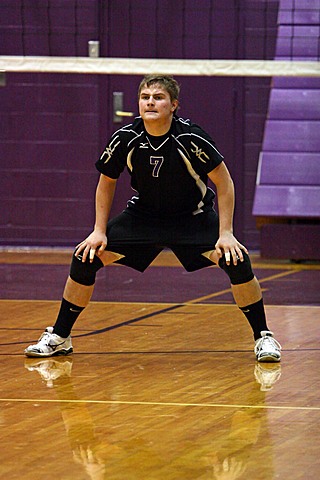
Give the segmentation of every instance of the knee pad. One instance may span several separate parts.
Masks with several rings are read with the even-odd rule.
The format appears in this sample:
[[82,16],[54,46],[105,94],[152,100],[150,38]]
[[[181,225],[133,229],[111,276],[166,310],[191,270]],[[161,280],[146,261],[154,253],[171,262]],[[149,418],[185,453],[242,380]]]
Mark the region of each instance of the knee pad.
[[104,266],[102,261],[95,255],[92,263],[90,263],[89,258],[84,262],[82,262],[82,255],[76,257],[74,253],[72,259],[70,270],[70,275],[71,279],[78,283],[82,285],[90,286],[94,284],[97,271]]
[[238,261],[237,266],[230,262],[230,265],[227,265],[224,255],[219,261],[219,267],[223,269],[227,274],[230,278],[231,284],[236,285],[242,284],[251,281],[254,277],[249,256],[243,251],[243,255],[244,261]]

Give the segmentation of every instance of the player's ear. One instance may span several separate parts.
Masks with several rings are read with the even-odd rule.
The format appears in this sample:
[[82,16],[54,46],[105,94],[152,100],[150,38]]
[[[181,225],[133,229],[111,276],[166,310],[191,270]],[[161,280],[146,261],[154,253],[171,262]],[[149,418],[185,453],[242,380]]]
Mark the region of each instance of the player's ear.
[[171,110],[173,112],[177,110],[178,108],[179,103],[178,100],[173,100]]

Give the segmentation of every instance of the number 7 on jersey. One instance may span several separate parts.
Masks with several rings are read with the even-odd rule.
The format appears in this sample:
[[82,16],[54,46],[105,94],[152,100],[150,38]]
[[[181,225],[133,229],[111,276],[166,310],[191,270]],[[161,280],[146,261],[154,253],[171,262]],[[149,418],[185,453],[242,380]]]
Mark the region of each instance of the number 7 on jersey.
[[159,177],[159,172],[162,165],[164,161],[164,157],[160,156],[151,156],[150,159],[150,164],[154,166],[152,174],[153,177]]

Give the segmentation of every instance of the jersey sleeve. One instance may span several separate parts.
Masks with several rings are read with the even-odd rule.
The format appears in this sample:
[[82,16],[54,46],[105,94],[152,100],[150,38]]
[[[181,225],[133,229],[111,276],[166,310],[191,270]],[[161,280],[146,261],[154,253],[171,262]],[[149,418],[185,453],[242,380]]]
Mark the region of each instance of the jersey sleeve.
[[124,169],[126,165],[126,156],[127,146],[129,138],[125,138],[129,136],[127,132],[118,131],[113,134],[101,155],[99,159],[95,165],[98,171],[104,175],[114,179],[118,178]]
[[218,166],[222,162],[224,158],[222,154],[218,149],[209,134],[206,133],[202,128],[195,124],[191,124],[190,154],[194,160],[205,173],[208,173]]

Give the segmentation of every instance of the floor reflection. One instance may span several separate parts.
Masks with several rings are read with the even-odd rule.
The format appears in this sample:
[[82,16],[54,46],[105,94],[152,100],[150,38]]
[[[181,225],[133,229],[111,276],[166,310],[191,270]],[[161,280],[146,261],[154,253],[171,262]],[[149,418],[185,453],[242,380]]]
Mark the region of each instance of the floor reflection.
[[200,407],[191,411],[187,406],[172,414],[172,409],[158,406],[152,410],[152,414],[146,414],[146,406],[137,404],[123,408],[115,408],[107,402],[88,402],[79,397],[74,384],[72,371],[73,357],[57,357],[48,359],[25,359],[25,367],[33,374],[39,374],[45,387],[54,389],[59,404],[64,425],[75,463],[81,465],[90,480],[120,479],[159,480],[232,480],[254,478],[269,480],[274,479],[273,458],[273,447],[268,428],[268,410],[263,408],[266,392],[270,391],[281,376],[281,365],[255,365],[252,377],[252,382],[247,385],[246,404],[253,407],[237,407],[225,409]]

